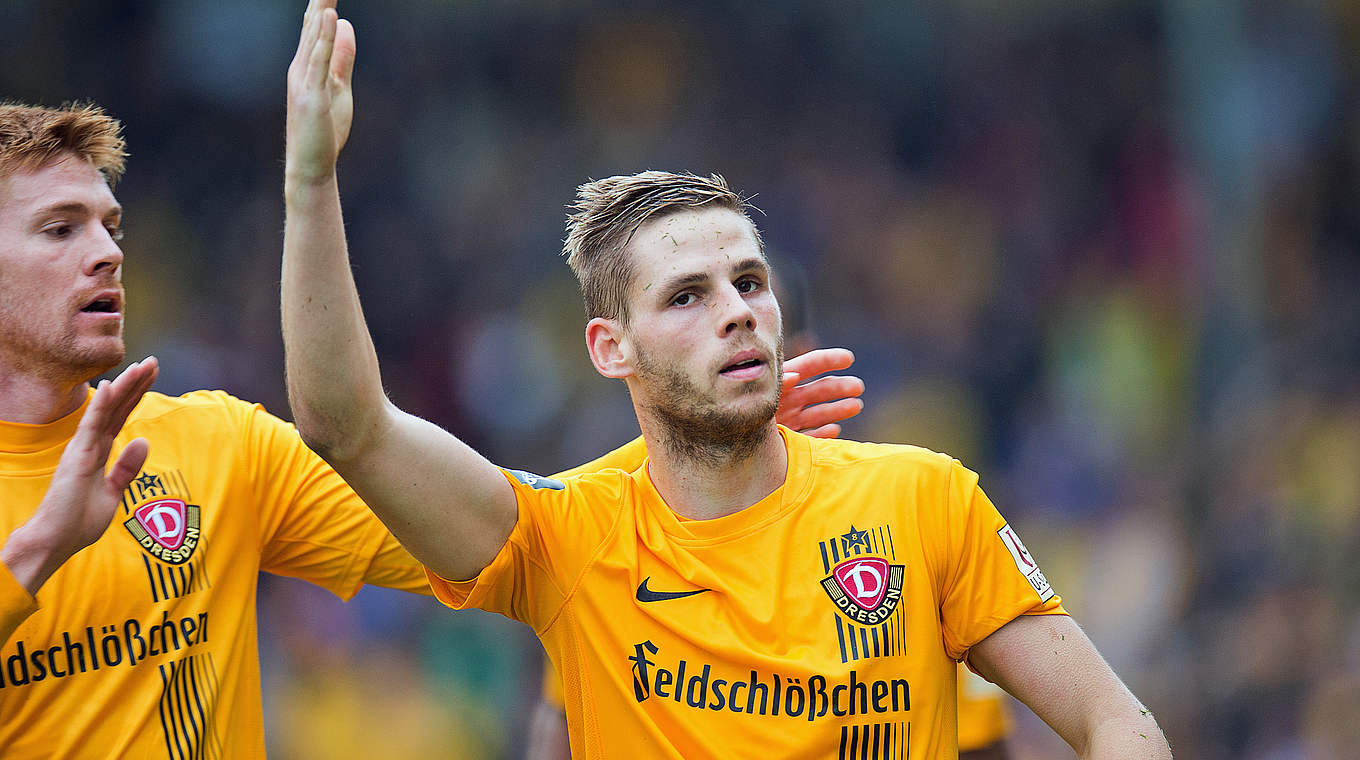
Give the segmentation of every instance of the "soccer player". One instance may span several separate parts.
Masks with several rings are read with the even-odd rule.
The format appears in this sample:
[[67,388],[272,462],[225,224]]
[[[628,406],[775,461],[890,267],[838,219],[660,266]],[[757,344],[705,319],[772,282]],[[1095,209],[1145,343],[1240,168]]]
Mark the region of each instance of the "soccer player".
[[[124,146],[118,122],[91,105],[49,109],[7,103],[0,111],[0,753],[16,759],[59,757],[261,757],[264,751],[256,635],[256,584],[261,570],[308,579],[347,599],[365,582],[430,594],[424,571],[326,464],[302,444],[291,425],[222,392],[200,391],[175,399],[147,392],[158,371],[155,359],[138,362],[92,391],[87,382],[123,361],[122,210],[110,189],[124,168]],[[825,436],[837,421],[858,411],[861,383],[854,377],[832,377],[795,387],[793,374],[784,379],[791,392],[783,420]],[[796,368],[806,378],[848,366],[849,352],[824,349],[799,358]]]
[[1116,676],[1069,616],[1022,542],[978,487],[977,476],[947,457],[917,448],[809,438],[775,424],[782,353],[779,309],[758,235],[738,196],[719,178],[657,172],[599,180],[580,187],[565,247],[586,299],[586,349],[597,371],[627,384],[649,454],[644,466],[555,480],[497,467],[451,435],[389,403],[348,263],[335,164],[350,127],[354,29],[337,18],[333,0],[316,0],[309,7],[289,76],[282,301],[288,387],[299,430],[427,568],[437,597],[451,606],[492,609],[531,625],[563,677],[572,754],[581,757],[901,756],[916,759],[957,755],[955,662],[961,660],[1023,700],[1084,758],[1167,758],[1171,752],[1153,718]]

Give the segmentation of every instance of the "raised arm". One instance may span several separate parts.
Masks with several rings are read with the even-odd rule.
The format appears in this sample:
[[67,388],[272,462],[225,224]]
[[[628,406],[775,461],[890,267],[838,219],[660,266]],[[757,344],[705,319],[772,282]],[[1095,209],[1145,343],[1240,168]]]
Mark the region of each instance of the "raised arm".
[[473,577],[492,560],[509,535],[517,518],[513,490],[494,465],[441,428],[403,412],[389,402],[382,389],[378,362],[349,267],[335,165],[348,134],[352,112],[351,78],[356,51],[353,27],[336,15],[335,0],[312,0],[305,14],[298,50],[289,68],[285,184],[286,215],[282,286],[282,313],[289,396],[296,423],[305,441],[337,470],[417,559],[443,577],[456,580]]
[[970,649],[969,660],[981,673],[1022,701],[1061,736],[1083,760],[1169,760],[1172,756],[1168,743],[1149,710],[1142,705],[1107,664],[1084,633],[1068,615],[1019,616]]

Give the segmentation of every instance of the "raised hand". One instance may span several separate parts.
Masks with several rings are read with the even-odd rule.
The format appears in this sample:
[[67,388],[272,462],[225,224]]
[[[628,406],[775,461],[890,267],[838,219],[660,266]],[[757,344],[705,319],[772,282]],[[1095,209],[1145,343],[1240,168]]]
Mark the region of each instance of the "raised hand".
[[347,20],[339,18],[335,8],[336,0],[310,0],[304,18],[298,48],[288,70],[287,131],[286,165],[290,178],[306,182],[324,181],[332,175],[339,153],[348,138],[353,113],[352,76],[356,53],[356,41],[353,27]]
[[111,468],[105,471],[113,443],[130,413],[155,380],[159,364],[153,356],[129,366],[113,380],[101,380],[73,436],[63,452],[47,492],[31,519],[11,533],[0,553],[0,559],[31,594],[66,560],[98,539],[107,528],[127,486],[140,470],[149,452],[146,439],[133,439],[122,451]]
[[864,391],[864,382],[856,376],[827,376],[812,380],[823,373],[847,369],[854,363],[854,356],[849,350],[838,348],[812,350],[786,361],[782,380],[783,390],[775,421],[790,428],[815,437],[836,438],[841,432],[839,422],[854,416],[862,410],[863,402],[859,397]]

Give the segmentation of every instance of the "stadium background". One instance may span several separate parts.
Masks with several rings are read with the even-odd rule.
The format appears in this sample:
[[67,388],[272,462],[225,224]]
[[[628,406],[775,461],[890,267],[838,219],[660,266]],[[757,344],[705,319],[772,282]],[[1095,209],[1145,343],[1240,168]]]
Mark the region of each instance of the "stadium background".
[[[355,270],[392,396],[404,407],[443,424],[503,464],[546,473],[593,457],[633,434],[623,390],[595,376],[584,355],[576,289],[558,256],[564,205],[583,179],[653,167],[722,172],[769,215],[758,220],[772,248],[806,274],[820,342],[855,349],[870,410],[846,426],[848,437],[924,443],[971,465],[1108,659],[1158,715],[1180,757],[1266,759],[1345,757],[1360,738],[1360,200],[1360,6],[1348,0],[1157,2],[1082,0],[571,2],[564,0],[390,0],[341,6],[358,27],[357,118],[341,172]],[[48,103],[91,98],[125,121],[132,161],[118,193],[127,209],[130,354],[162,357],[161,391],[220,386],[287,417],[277,310],[284,74],[303,5],[272,0],[3,0],[0,4],[0,96]],[[369,590],[348,606],[300,583],[267,578],[260,597],[272,757],[514,757],[537,679],[536,644],[523,628],[487,614],[451,614],[432,602]],[[1022,758],[1067,757],[1046,728],[1021,712],[1015,747]]]

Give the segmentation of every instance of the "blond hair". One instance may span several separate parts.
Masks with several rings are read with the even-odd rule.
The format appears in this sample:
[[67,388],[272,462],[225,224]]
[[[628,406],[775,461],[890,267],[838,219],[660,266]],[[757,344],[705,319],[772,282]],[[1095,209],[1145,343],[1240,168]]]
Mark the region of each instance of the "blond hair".
[[68,103],[54,109],[11,102],[0,103],[0,176],[41,167],[64,153],[72,153],[93,165],[112,186],[121,177],[125,164],[125,142],[121,134],[121,123],[92,103]]
[[[588,182],[578,187],[575,203],[570,204],[563,253],[579,282],[588,318],[601,317],[628,322],[626,294],[636,269],[624,251],[636,231],[647,221],[690,209],[713,206],[729,209],[750,221],[748,202],[732,190],[721,175],[700,176],[689,173],[646,171],[637,174],[614,176]],[[752,224],[757,243],[763,248],[759,232]]]

